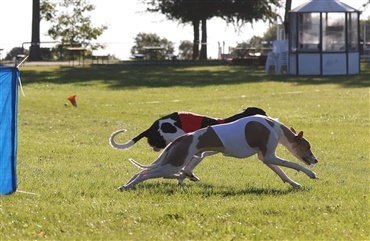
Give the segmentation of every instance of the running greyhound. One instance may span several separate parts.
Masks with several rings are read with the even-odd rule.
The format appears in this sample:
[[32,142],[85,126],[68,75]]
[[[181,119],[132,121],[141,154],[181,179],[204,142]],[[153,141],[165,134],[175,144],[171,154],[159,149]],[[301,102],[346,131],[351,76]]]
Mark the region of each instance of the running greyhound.
[[310,143],[303,136],[303,130],[297,134],[292,127],[290,129],[276,120],[262,115],[257,115],[240,119],[234,122],[207,127],[194,132],[186,134],[178,138],[167,146],[155,161],[150,166],[144,166],[132,159],[129,160],[143,170],[135,175],[124,185],[118,188],[120,190],[126,190],[131,188],[135,185],[148,179],[164,177],[167,178],[182,178],[180,171],[186,172],[188,167],[195,168],[191,164],[192,160],[196,157],[202,158],[210,154],[222,153],[226,156],[230,156],[238,158],[246,158],[258,153],[258,158],[271,169],[285,182],[287,182],[295,188],[300,188],[301,185],[289,178],[279,166],[287,167],[303,172],[312,179],[318,178],[315,173],[300,165],[280,158],[276,156],[276,150],[278,143],[282,144],[294,156],[308,165],[315,164],[318,162],[311,150]]

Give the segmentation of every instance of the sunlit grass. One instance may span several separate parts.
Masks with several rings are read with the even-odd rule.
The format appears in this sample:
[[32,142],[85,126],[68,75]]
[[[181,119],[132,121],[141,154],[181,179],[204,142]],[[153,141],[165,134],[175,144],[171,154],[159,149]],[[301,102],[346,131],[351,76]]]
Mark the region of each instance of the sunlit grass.
[[[362,75],[321,77],[265,76],[262,68],[224,66],[202,67],[134,67],[116,66],[74,68],[60,67],[34,67],[26,66],[20,69],[26,97],[19,96],[19,122],[18,175],[19,190],[34,194],[18,192],[12,195],[0,197],[0,240],[251,240],[369,240],[369,82],[367,65]],[[129,162],[129,157],[147,165],[157,157],[143,139],[128,151],[113,150],[108,143],[109,134],[118,129],[125,128],[129,130],[118,139],[125,142],[147,128],[159,117],[175,111],[191,111],[216,117],[227,117],[249,106],[259,106],[288,126],[305,131],[305,135],[312,145],[319,162],[313,169],[320,179],[313,181],[302,173],[286,170],[290,177],[303,185],[303,190],[295,190],[286,184],[254,157],[247,159],[235,159],[216,155],[206,159],[194,171],[201,179],[199,183],[186,182],[185,186],[179,187],[174,180],[157,179],[145,182],[128,192],[119,192],[115,189],[126,182],[138,169]],[[76,94],[78,107],[64,106],[71,94]],[[285,149],[279,147],[278,155],[296,161]]]

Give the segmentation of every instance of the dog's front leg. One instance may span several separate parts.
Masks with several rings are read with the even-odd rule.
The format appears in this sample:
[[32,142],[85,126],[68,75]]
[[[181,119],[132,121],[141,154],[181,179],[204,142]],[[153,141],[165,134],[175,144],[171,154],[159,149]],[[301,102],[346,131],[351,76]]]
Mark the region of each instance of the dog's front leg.
[[270,164],[274,165],[287,167],[295,170],[304,172],[306,175],[313,179],[317,179],[316,173],[315,173],[300,165],[296,163],[291,162],[286,160],[284,160],[274,155],[272,156],[264,156],[263,161],[266,164]]
[[289,178],[283,170],[279,167],[275,165],[270,164],[266,164],[269,168],[275,172],[283,181],[283,182],[287,182],[292,186],[295,188],[301,188],[302,186],[298,183]]

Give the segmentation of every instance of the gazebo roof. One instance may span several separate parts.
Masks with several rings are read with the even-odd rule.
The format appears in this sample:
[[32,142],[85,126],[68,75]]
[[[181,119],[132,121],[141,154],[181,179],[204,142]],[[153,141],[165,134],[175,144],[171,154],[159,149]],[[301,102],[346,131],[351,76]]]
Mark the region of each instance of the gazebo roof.
[[358,10],[347,5],[337,0],[312,0],[299,6],[289,11],[290,12],[301,12],[299,13],[306,12],[359,12]]

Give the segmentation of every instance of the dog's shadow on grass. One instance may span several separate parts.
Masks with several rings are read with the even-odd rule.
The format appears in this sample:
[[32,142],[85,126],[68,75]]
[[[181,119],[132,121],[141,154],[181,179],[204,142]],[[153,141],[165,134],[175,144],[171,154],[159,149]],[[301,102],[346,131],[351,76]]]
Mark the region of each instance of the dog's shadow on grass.
[[201,195],[204,197],[220,196],[224,197],[235,196],[254,195],[275,196],[279,196],[286,195],[297,192],[305,192],[310,190],[306,188],[297,189],[292,187],[272,188],[274,187],[258,187],[251,185],[247,185],[246,188],[236,188],[228,186],[220,185],[216,185],[204,183],[195,183],[185,184],[180,186],[174,183],[167,183],[153,182],[151,183],[144,183],[133,188],[132,191],[147,191],[152,193],[168,195],[172,195],[184,193],[185,194],[192,194]]
[[204,183],[200,184],[201,189],[200,189],[204,196],[206,196],[219,195],[224,197],[233,196],[256,195],[261,196],[259,195],[270,196],[278,196],[285,195],[300,191],[304,191],[308,189],[296,189],[292,187],[287,187],[289,188],[284,187],[280,188],[266,187],[257,187],[252,185],[248,185],[244,188],[240,189],[241,188],[235,188],[228,186],[211,185],[211,184]]

